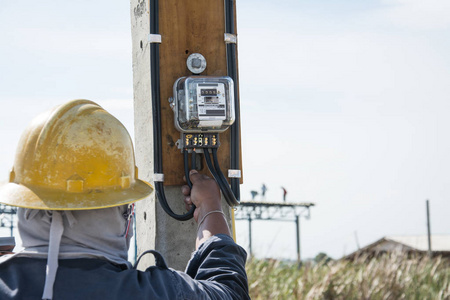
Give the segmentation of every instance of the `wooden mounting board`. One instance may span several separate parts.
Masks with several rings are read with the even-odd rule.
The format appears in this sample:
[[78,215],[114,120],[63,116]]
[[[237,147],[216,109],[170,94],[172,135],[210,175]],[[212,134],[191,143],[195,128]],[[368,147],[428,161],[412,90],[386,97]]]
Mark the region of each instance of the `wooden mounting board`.
[[[180,137],[180,133],[174,127],[174,114],[169,105],[168,99],[173,95],[173,84],[179,77],[192,75],[185,64],[189,55],[193,53],[201,53],[206,59],[208,68],[200,75],[213,76],[227,76],[226,45],[224,41],[225,23],[224,0],[199,0],[193,1],[165,0],[159,2],[159,29],[162,39],[160,47],[160,77],[162,148],[164,179],[164,185],[183,185],[184,167],[182,154],[175,144]],[[222,171],[226,177],[230,166],[230,129],[220,135],[221,146],[218,151],[219,161]],[[203,159],[201,173],[210,174]],[[240,164],[242,166],[242,158]]]

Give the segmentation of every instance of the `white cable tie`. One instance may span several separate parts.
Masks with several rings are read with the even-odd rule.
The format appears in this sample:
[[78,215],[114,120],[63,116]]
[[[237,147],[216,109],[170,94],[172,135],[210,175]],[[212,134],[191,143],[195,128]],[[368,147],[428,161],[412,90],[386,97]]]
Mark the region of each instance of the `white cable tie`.
[[229,169],[228,172],[228,177],[231,178],[241,178],[241,170]]
[[224,40],[226,44],[236,44],[237,42],[237,36],[234,34],[229,33],[225,33],[224,36]]
[[162,43],[162,39],[160,34],[150,34],[149,33],[148,38],[149,43],[157,43],[161,44]]
[[164,182],[164,174],[160,173],[155,173],[153,177],[153,181],[156,182]]

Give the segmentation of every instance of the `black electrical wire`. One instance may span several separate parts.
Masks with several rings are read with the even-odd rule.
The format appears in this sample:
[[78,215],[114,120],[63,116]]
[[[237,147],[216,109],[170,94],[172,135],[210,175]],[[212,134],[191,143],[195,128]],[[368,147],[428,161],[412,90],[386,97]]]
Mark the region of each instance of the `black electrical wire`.
[[[154,174],[163,174],[162,155],[161,122],[160,92],[159,55],[159,43],[150,43],[150,61],[151,83],[152,105],[153,129],[154,163]],[[164,187],[162,182],[155,182],[155,191],[158,199],[161,206],[168,215],[178,220],[183,221],[192,219],[195,208],[194,204],[192,207],[186,214],[181,215],[175,214],[169,206],[164,191]],[[150,0],[150,34],[159,34],[159,5],[158,0]]]
[[[237,81],[238,83],[236,60],[236,43],[230,43],[226,45],[227,65],[227,75],[232,78],[234,85],[235,120],[230,129],[231,133],[231,139],[230,160],[231,169],[238,170],[240,169],[240,114]],[[235,34],[234,5],[234,0],[224,0],[225,10],[225,27],[226,33]],[[231,188],[238,202],[240,201],[240,178],[231,178]]]
[[207,166],[210,172],[218,184],[220,188],[225,199],[230,206],[232,206],[236,205],[233,200],[234,196],[232,192],[231,192],[227,182],[224,183],[217,171],[217,166],[214,166],[211,160],[209,152],[207,148],[205,148],[204,151],[204,155]]
[[190,180],[189,173],[188,156],[188,150],[186,149],[185,148],[183,152],[184,156],[184,168],[185,176],[187,184],[188,185],[191,190],[192,188],[192,184]]
[[[152,84],[151,85],[152,104],[153,124],[154,154],[154,169],[155,173],[162,173],[162,159],[161,155],[162,151],[161,142],[161,132],[160,99],[160,93],[159,62],[159,44],[155,43],[150,43],[150,68]],[[150,34],[158,34],[159,30],[158,0],[150,0]]]
[[207,148],[205,148],[204,147],[203,152],[205,158],[206,164],[211,174],[214,178],[218,184],[222,191],[221,184],[221,180],[216,172],[216,171],[213,165],[210,157],[209,152]]
[[162,182],[156,182],[155,185],[155,191],[157,195],[158,199],[160,199],[160,204],[165,212],[170,216],[175,219],[181,221],[185,221],[191,219],[193,215],[194,209],[195,211],[195,206],[192,206],[192,207],[187,214],[181,215],[176,214],[172,211],[167,202],[168,201],[161,201],[161,199],[166,199],[166,197],[164,191],[164,187]]
[[239,202],[238,202],[225,177],[220,168],[220,167],[217,154],[217,149],[213,147],[212,152],[212,153],[214,165],[216,172],[222,183],[223,189],[227,190],[226,191],[226,194],[228,194],[228,199],[227,201],[230,206],[234,206],[239,205]]
[[196,153],[195,149],[192,150],[191,161],[191,169],[196,170]]

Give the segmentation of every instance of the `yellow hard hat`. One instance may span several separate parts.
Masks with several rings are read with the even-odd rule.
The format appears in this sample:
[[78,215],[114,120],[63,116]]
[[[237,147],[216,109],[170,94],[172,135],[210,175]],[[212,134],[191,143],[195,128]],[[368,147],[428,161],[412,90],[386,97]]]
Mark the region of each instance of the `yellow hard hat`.
[[56,210],[81,210],[111,207],[130,203],[146,197],[153,191],[153,187],[148,183],[138,179],[132,142],[129,134],[123,124],[97,104],[87,100],[73,100],[35,118],[27,128],[20,139],[13,168],[10,175],[10,182],[0,186],[0,203],[15,206],[35,209]]

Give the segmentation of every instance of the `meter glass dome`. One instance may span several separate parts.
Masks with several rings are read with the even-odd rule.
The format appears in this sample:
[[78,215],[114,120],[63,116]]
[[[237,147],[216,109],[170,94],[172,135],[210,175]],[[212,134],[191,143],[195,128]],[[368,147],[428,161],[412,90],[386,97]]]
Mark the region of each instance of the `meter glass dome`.
[[203,132],[207,131],[214,132],[223,132],[233,123],[235,118],[233,93],[234,89],[232,79],[229,77],[192,76],[179,78],[174,85],[174,101],[175,123],[176,128],[181,132]]

